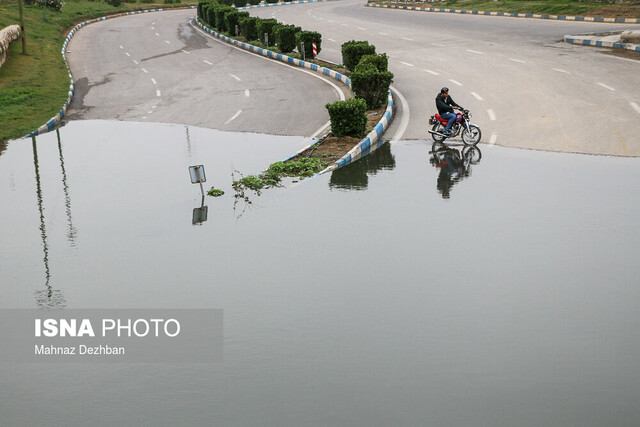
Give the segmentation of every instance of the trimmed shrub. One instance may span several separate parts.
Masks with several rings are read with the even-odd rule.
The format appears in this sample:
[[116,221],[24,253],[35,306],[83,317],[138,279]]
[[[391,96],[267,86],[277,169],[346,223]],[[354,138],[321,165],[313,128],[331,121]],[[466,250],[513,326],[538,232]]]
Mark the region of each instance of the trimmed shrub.
[[203,6],[203,12],[205,13],[206,21],[208,26],[214,29],[217,29],[216,24],[216,15],[215,15],[217,10],[222,7],[224,7],[219,4],[213,2],[208,5]]
[[235,28],[237,24],[239,26],[240,19],[250,16],[248,12],[241,12],[234,10],[225,14],[225,25],[226,29],[232,36],[236,36]]
[[295,36],[297,32],[301,31],[301,28],[293,25],[278,25],[274,28],[276,39],[276,43],[280,52],[285,53],[290,53],[295,49],[296,45],[296,38]]
[[388,71],[388,58],[386,54],[377,54],[375,55],[365,55],[360,59],[359,64],[370,64],[376,67],[377,70],[383,72]]
[[342,61],[344,66],[352,72],[358,64],[361,58],[366,55],[375,55],[375,46],[370,44],[366,41],[358,41],[352,40],[342,44]]
[[256,25],[256,29],[258,36],[258,40],[264,42],[264,33],[268,34],[268,46],[276,46],[276,40],[275,36],[274,31],[275,26],[278,25],[278,21],[275,19],[259,19]]
[[331,131],[334,135],[339,137],[344,136],[350,136],[358,138],[362,138],[366,130],[367,118],[366,114],[367,106],[364,100],[356,98],[352,98],[344,101],[338,101],[331,104],[325,104],[330,116],[331,126]]
[[304,54],[306,59],[313,59],[312,43],[316,42],[317,46],[317,50],[318,54],[320,54],[322,37],[320,33],[316,32],[308,31],[301,31],[295,34],[296,40],[296,44],[298,52],[302,53],[301,43],[304,43]]
[[375,109],[380,107],[386,103],[390,84],[392,83],[394,77],[392,73],[387,71],[379,71],[373,64],[358,64],[350,76],[353,91],[356,97],[362,99],[366,102],[367,109]]
[[250,0],[247,2],[251,5],[256,5],[260,4],[261,0]]
[[225,5],[219,5],[214,8],[215,20],[215,24],[213,23],[215,29],[220,32],[224,32],[228,31],[226,24],[226,15],[229,13],[236,12],[235,8],[231,6]]
[[247,0],[231,0],[233,6],[237,8],[244,7],[246,6],[247,2]]
[[246,40],[249,41],[259,40],[256,25],[259,18],[255,17],[245,17],[241,18],[239,22],[240,34],[245,37]]
[[222,5],[231,6],[233,6],[233,0],[217,0],[218,3]]
[[266,0],[266,3],[277,3],[281,0]]

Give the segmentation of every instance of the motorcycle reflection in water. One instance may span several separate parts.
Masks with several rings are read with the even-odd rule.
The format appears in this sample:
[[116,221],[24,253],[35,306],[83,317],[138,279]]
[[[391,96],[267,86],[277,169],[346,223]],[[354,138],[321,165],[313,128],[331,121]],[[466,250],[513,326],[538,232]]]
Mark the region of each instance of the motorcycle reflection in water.
[[476,146],[465,146],[460,149],[456,147],[439,142],[434,142],[430,154],[431,156],[429,160],[432,165],[440,170],[437,180],[437,189],[444,199],[449,199],[451,190],[454,184],[471,175],[471,166],[477,164],[481,160],[482,156],[480,149]]

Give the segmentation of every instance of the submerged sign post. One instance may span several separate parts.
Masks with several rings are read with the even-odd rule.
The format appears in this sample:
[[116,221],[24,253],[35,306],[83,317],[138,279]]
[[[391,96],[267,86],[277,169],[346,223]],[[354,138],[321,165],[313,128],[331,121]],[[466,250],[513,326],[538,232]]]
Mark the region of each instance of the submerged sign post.
[[193,184],[199,183],[201,189],[202,195],[204,198],[204,192],[202,184],[204,182],[206,182],[205,170],[203,165],[189,166],[189,171],[192,185]]

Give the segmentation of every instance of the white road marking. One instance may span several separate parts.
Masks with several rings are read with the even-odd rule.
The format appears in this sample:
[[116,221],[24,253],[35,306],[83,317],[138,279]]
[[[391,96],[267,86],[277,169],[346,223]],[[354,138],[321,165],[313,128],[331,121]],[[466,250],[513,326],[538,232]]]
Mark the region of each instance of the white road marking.
[[347,27],[349,25],[344,23],[340,25]]
[[571,74],[571,73],[565,70],[554,68],[553,69],[553,70],[558,72],[567,74]]
[[489,116],[490,120],[495,121],[496,119],[495,113],[492,111],[494,110],[488,109],[487,112]]
[[160,35],[160,34],[156,32],[155,35],[159,37]]
[[336,40],[329,38],[327,39],[332,42],[336,42]]
[[214,65],[212,63],[206,60],[203,60],[203,62],[209,65]]
[[170,41],[166,40],[165,41],[166,44],[170,44]]
[[383,32],[379,32],[380,35],[384,35],[385,36],[389,34],[384,32]]
[[478,100],[482,101],[484,99],[481,96],[474,92],[471,92],[472,95]]
[[485,53],[483,52],[473,50],[467,49],[468,52],[472,53],[479,54],[483,55]]
[[637,103],[633,102],[630,102],[630,106],[631,104],[632,108],[634,108],[636,112],[640,113],[640,107]]
[[121,44],[119,47],[120,49],[124,49],[124,48]]
[[389,87],[397,96],[402,106],[402,116],[399,128],[398,129],[391,139],[390,144],[394,144],[401,139],[408,126],[410,118],[410,108],[408,103],[406,99],[398,90],[393,87]]
[[148,71],[144,68],[142,68],[142,70],[144,73],[148,73]]
[[609,90],[611,91],[615,91],[615,89],[614,88],[607,85],[603,83],[599,82],[597,84],[604,88]]
[[360,27],[358,27],[359,30],[366,31],[366,28]]
[[241,79],[237,76],[233,74],[230,74],[229,72],[229,76],[230,76],[238,81],[241,81]]
[[440,47],[446,47],[445,45],[437,43],[431,43],[432,45]]
[[134,64],[139,65],[139,62],[135,60],[133,60]]
[[449,79],[449,81],[459,86],[463,86],[462,83],[459,82],[453,79]]
[[524,62],[526,61],[517,59],[511,58],[509,60],[514,62],[521,63],[526,63]]
[[413,39],[405,37],[402,37],[402,40],[410,41],[414,41]]
[[230,123],[230,122],[234,120],[241,114],[242,110],[238,110],[232,117],[225,122],[225,125]]
[[184,50],[181,51],[187,54],[190,54],[190,52],[186,50],[182,49]]
[[155,85],[157,85],[157,81],[153,78],[151,78],[152,83]]
[[433,75],[439,75],[439,73],[428,69],[424,69],[424,71]]
[[161,93],[160,90],[156,90],[156,93],[157,97],[161,97]]
[[406,62],[401,61],[401,63],[405,65],[410,67],[414,67],[414,65]]
[[249,89],[245,89],[244,93],[245,95],[245,97],[250,97],[250,91]]
[[492,134],[490,138],[489,145],[495,145],[497,138],[497,134],[493,133]]
[[130,57],[131,56],[130,53],[126,52],[125,51],[126,56]]
[[[313,77],[321,80],[335,89],[338,94],[341,101],[343,101],[347,98],[341,88],[331,81],[325,78],[317,73],[303,69],[295,68],[299,71],[307,74]],[[217,42],[226,46],[226,43],[206,33],[194,25],[192,20],[190,24],[197,31]],[[254,55],[266,61],[272,61],[272,60],[263,56],[254,53]],[[281,62],[276,62],[274,63],[284,67],[289,67],[289,65]],[[250,53],[240,48],[236,46],[232,46],[233,48],[243,52]],[[232,74],[228,74],[239,81],[240,81],[240,78]],[[317,132],[313,135],[319,134],[321,130],[325,128],[326,124]]]

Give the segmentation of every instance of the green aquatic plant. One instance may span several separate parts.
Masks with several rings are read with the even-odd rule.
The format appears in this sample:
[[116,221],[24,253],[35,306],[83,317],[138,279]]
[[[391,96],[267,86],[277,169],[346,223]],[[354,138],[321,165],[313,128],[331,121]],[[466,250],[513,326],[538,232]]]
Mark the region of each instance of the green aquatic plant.
[[219,189],[214,188],[216,187],[211,187],[211,189],[206,193],[210,196],[217,197],[224,195],[224,191]]

